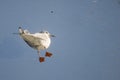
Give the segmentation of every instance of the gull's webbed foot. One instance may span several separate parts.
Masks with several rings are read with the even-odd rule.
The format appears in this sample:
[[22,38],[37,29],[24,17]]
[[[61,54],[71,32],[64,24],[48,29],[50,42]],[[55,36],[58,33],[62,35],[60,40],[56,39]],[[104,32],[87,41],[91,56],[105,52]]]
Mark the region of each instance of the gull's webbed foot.
[[43,57],[39,57],[39,62],[44,62],[45,60],[45,58]]
[[45,56],[47,57],[51,57],[52,55],[52,53],[48,52],[46,52]]

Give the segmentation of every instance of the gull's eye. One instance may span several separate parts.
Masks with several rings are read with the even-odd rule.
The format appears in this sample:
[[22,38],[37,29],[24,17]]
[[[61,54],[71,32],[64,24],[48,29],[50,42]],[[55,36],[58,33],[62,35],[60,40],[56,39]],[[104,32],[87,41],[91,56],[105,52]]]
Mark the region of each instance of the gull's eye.
[[49,34],[48,33],[47,30],[45,33]]

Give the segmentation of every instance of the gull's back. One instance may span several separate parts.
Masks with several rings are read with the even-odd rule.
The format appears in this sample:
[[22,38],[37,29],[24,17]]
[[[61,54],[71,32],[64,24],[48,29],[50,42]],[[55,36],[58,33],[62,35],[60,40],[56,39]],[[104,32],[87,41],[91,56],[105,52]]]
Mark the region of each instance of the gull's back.
[[49,36],[47,34],[43,33],[36,33],[32,34],[28,31],[26,30],[22,30],[20,27],[19,30],[20,35],[27,44],[31,47],[38,50],[45,49],[47,49],[49,46],[51,42]]

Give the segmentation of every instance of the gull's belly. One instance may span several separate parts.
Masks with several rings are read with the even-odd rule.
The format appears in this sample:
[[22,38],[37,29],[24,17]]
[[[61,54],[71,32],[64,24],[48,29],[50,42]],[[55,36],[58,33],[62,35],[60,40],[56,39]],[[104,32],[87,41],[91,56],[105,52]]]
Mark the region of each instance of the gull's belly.
[[50,46],[50,42],[51,43],[49,38],[45,40],[41,40],[41,46],[42,46],[46,49]]
[[39,40],[38,42],[34,41],[36,42],[32,42],[34,43],[33,48],[37,49],[38,50],[42,50],[47,49],[50,45],[50,39],[46,40]]

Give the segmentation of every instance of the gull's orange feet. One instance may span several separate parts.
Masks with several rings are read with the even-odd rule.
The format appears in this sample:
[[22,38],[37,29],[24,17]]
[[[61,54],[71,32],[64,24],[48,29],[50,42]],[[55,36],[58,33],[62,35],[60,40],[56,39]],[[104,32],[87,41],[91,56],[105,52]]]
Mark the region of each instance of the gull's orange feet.
[[45,58],[43,57],[39,57],[39,62],[44,62],[45,60]]
[[52,55],[52,53],[48,52],[46,52],[45,56],[47,57],[51,57]]

